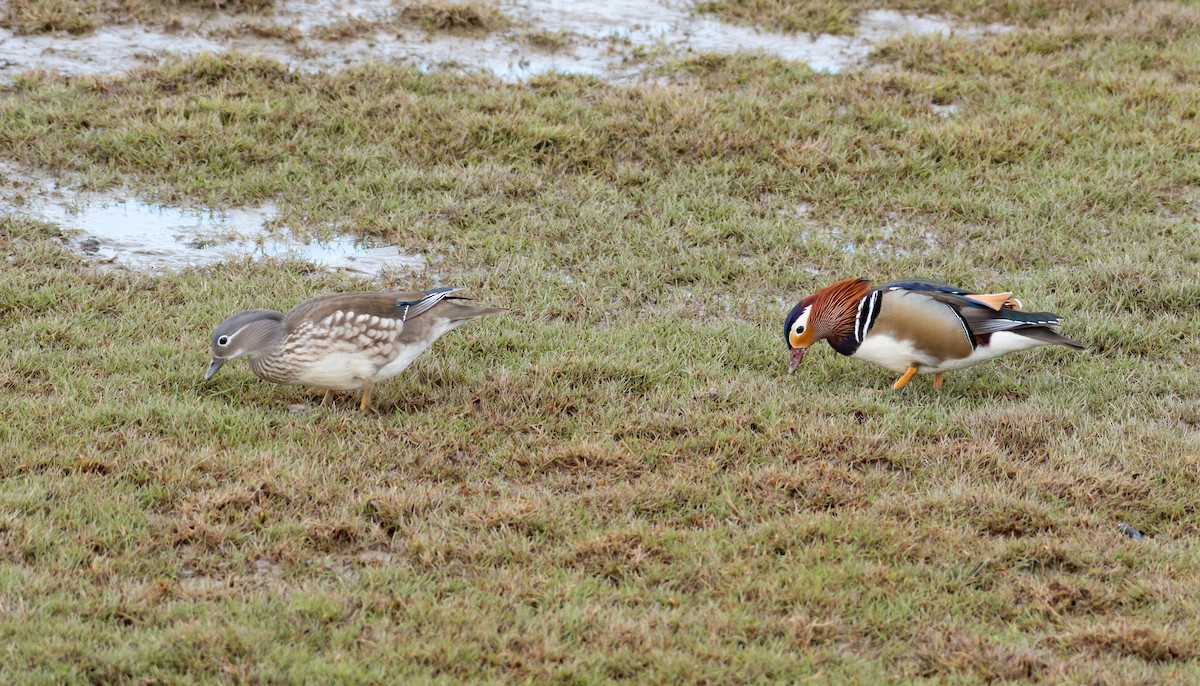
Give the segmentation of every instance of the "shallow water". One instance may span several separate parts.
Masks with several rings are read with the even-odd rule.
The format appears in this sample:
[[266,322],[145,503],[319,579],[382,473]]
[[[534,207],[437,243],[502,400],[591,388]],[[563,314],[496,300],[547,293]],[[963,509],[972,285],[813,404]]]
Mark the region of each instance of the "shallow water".
[[[693,15],[687,3],[657,0],[501,0],[499,8],[516,20],[513,29],[479,38],[429,33],[410,27],[381,29],[355,40],[335,41],[316,39],[318,30],[350,17],[392,22],[396,11],[390,0],[284,0],[274,15],[256,20],[297,28],[305,37],[295,43],[249,35],[230,37],[224,34],[245,19],[218,13],[185,15],[184,28],[168,32],[155,26],[109,25],[83,36],[55,35],[17,36],[0,28],[0,79],[37,66],[76,75],[120,72],[170,53],[185,55],[234,49],[273,57],[296,69],[308,71],[337,69],[371,60],[402,61],[427,69],[447,66],[486,70],[513,82],[551,71],[585,74],[618,81],[639,77],[662,57],[709,53],[759,52],[805,63],[817,71],[835,72],[852,67],[868,55],[878,41],[901,34],[975,34],[1006,29],[996,26],[955,25],[943,18],[877,10],[865,13],[854,36],[784,34],[721,22],[711,15]],[[564,36],[562,48],[551,52],[530,46],[526,36],[537,31]]]
[[101,199],[74,210],[58,208],[43,213],[43,218],[67,228],[82,231],[83,235],[71,241],[71,245],[81,253],[137,270],[152,271],[175,270],[247,256],[299,259],[329,269],[376,275],[384,270],[421,269],[425,265],[423,257],[403,254],[393,246],[374,246],[349,237],[338,237],[325,241],[305,241],[288,234],[266,233],[265,226],[275,213],[271,206],[216,211],[154,205],[135,200]]
[[[421,270],[427,265],[423,256],[402,253],[394,246],[368,244],[352,237],[336,236],[326,240],[305,240],[285,231],[268,231],[268,226],[277,213],[273,205],[220,211],[153,204],[115,195],[65,191],[49,180],[36,179],[40,182],[0,194],[0,212],[22,215],[53,223],[67,230],[69,247],[86,257],[140,271],[173,271],[247,256],[298,259],[329,269],[376,276],[387,271]],[[0,169],[9,178],[37,178],[36,174],[26,171],[15,172],[7,165]]]
[[[882,40],[899,34],[971,34],[1007,30],[1003,27],[955,26],[945,19],[878,9],[863,14],[855,36],[788,35],[721,22],[712,16],[692,14],[687,3],[668,0],[500,0],[501,9],[516,20],[513,29],[479,38],[428,33],[412,28],[377,30],[370,36],[344,42],[315,39],[318,31],[348,17],[391,21],[396,11],[390,0],[284,0],[274,15],[256,20],[295,27],[305,37],[296,43],[247,35],[228,37],[227,33],[245,19],[227,14],[195,12],[185,15],[184,28],[172,31],[144,25],[111,25],[82,36],[56,35],[17,36],[0,28],[0,80],[35,67],[73,74],[103,74],[123,71],[169,54],[188,55],[233,49],[270,56],[300,70],[331,70],[372,60],[402,61],[427,69],[449,66],[486,70],[513,82],[551,71],[592,75],[615,81],[638,79],[661,58],[707,53],[759,52],[805,63],[816,70],[834,72],[857,65]],[[53,222],[78,233],[70,245],[91,257],[140,270],[174,270],[248,255],[299,258],[321,266],[372,274],[389,269],[422,269],[424,258],[400,253],[395,247],[366,245],[345,236],[318,243],[266,229],[276,210],[269,206],[224,211],[156,205],[122,196],[63,192],[52,178],[0,164],[0,175],[31,186],[20,193],[0,197],[0,211],[13,211]],[[564,45],[554,52],[530,47],[526,37],[533,31],[563,35]],[[943,116],[955,115],[955,105],[933,109]]]

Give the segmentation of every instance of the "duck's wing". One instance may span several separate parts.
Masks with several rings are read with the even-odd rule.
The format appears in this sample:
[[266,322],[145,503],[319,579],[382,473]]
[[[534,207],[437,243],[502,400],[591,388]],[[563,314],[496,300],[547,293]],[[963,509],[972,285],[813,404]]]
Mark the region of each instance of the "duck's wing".
[[879,290],[887,291],[900,289],[921,292],[944,301],[962,300],[973,305],[982,306],[995,311],[999,311],[1003,309],[1020,309],[1020,301],[1014,298],[1012,292],[1006,292],[990,294],[977,293],[969,290],[928,279],[918,278],[894,282],[878,286]]
[[287,314],[287,321],[290,327],[300,322],[320,322],[330,315],[340,312],[353,312],[357,315],[365,315],[394,320],[400,324],[415,319],[448,299],[458,299],[462,297],[451,295],[462,289],[451,287],[443,287],[422,291],[363,292],[335,294],[314,298],[300,303]]
[[947,284],[925,279],[914,279],[894,282],[880,286],[879,290],[886,292],[900,290],[920,293],[948,305],[960,318],[971,334],[973,345],[978,337],[1006,331],[1082,349],[1082,344],[1058,334],[1053,329],[1061,324],[1061,316],[1048,312],[1027,312],[1019,309],[1020,303],[1011,292],[991,294],[981,294]]

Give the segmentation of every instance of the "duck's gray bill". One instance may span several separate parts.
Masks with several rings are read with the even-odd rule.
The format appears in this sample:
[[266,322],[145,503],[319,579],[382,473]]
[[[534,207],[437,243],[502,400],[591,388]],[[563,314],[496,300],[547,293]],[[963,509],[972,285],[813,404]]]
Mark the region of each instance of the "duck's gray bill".
[[210,380],[219,370],[226,361],[225,359],[213,359],[205,376],[205,381]]

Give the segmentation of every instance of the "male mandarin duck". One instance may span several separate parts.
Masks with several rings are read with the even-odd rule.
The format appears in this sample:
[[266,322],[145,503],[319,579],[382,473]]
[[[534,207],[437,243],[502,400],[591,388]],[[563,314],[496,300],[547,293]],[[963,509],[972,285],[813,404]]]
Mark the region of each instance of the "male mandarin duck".
[[934,373],[934,388],[941,388],[944,371],[962,369],[1009,353],[1040,346],[1057,344],[1080,350],[1085,346],[1056,332],[1061,317],[1052,313],[1020,311],[1021,303],[1009,293],[978,294],[946,284],[924,279],[898,281],[874,287],[866,279],[852,278],[829,285],[798,302],[785,318],[784,331],[791,357],[790,373],[794,373],[808,348],[824,338],[840,354],[873,363],[902,374],[893,387],[899,391],[917,374]]

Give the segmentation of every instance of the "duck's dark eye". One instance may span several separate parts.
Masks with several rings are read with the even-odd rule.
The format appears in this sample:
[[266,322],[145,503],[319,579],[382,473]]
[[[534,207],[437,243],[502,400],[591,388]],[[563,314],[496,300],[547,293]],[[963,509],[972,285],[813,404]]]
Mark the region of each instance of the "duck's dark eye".
[[805,330],[805,327],[802,325],[798,325],[795,329],[795,333],[798,335],[802,334]]
[[217,343],[220,346],[226,346],[229,342],[229,336],[222,336],[218,338]]

